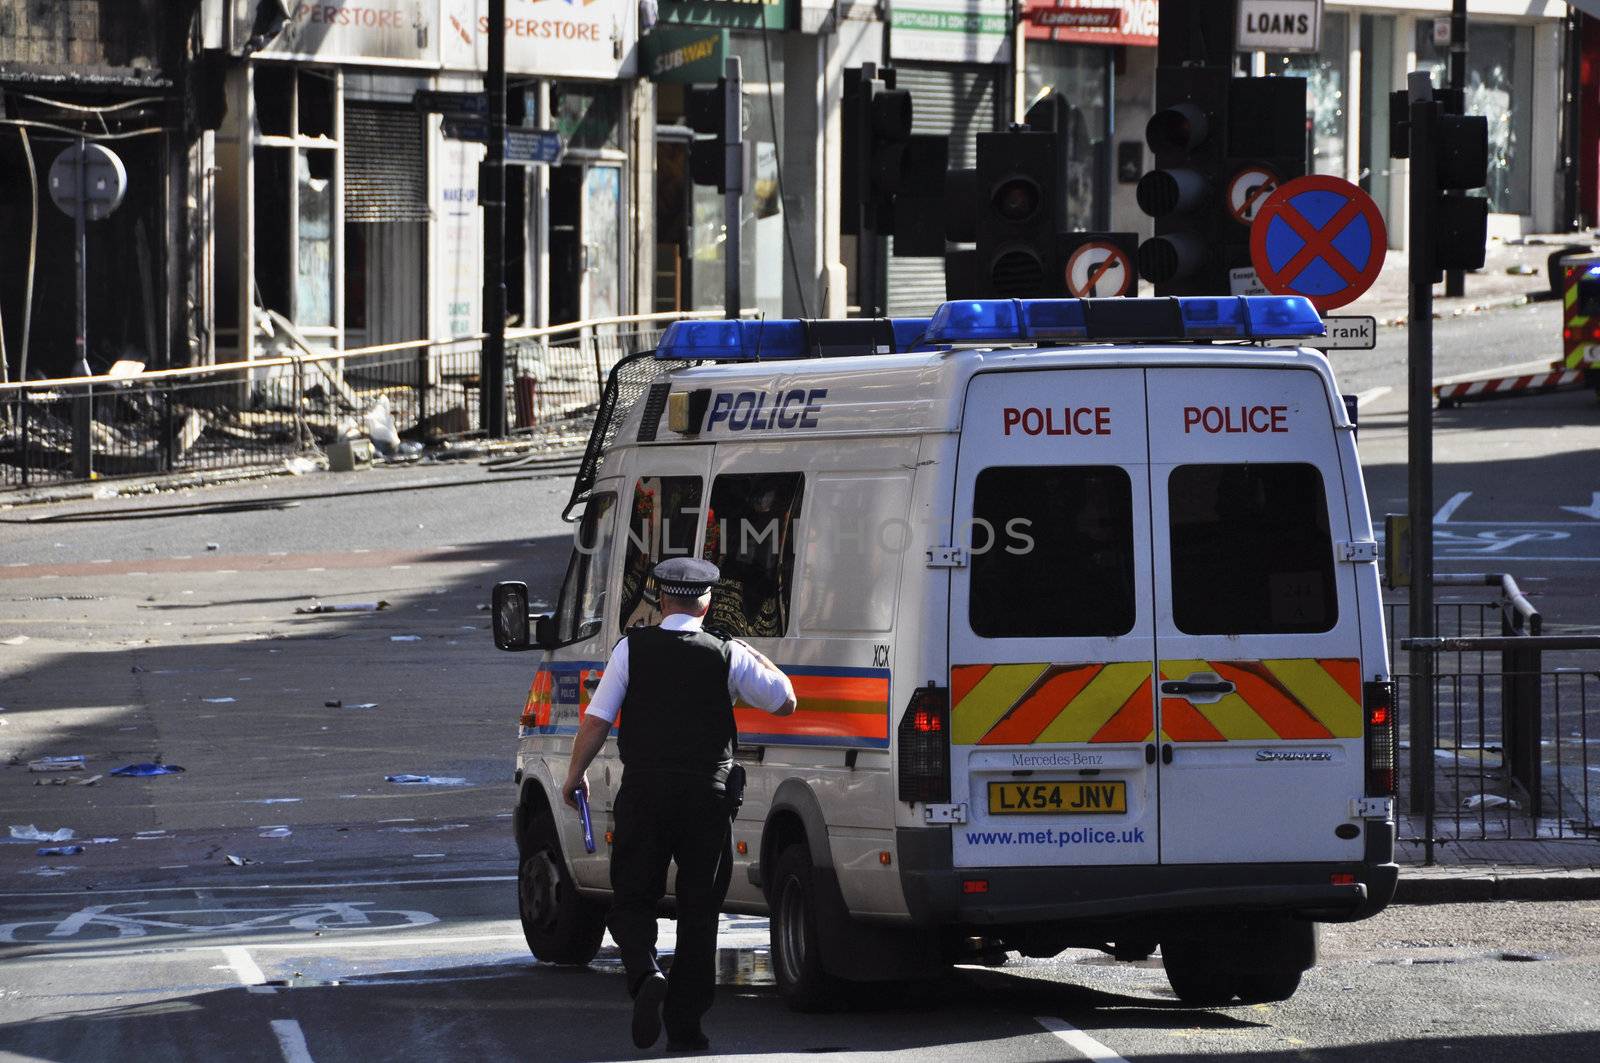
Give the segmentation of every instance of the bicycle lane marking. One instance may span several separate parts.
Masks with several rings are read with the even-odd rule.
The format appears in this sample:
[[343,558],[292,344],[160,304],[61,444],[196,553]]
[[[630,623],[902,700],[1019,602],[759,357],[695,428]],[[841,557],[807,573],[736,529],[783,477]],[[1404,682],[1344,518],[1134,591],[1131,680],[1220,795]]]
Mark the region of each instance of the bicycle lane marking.
[[[161,887],[97,888],[95,892],[100,895],[176,893],[200,893],[265,891],[290,892],[297,890],[351,889],[422,885],[478,884],[516,881],[515,875],[457,877],[358,881],[327,883],[269,883],[250,885],[196,885]],[[81,891],[33,891],[0,893],[0,899],[10,898],[83,897]]]
[[228,964],[248,992],[262,994],[275,994],[275,988],[266,984],[267,980],[264,973],[251,957],[245,948],[238,946],[223,946],[221,950]]
[[1046,1030],[1071,1047],[1086,1058],[1101,1063],[1129,1063],[1123,1057],[1082,1031],[1060,1019],[1050,1016],[1035,1016],[1036,1021]]

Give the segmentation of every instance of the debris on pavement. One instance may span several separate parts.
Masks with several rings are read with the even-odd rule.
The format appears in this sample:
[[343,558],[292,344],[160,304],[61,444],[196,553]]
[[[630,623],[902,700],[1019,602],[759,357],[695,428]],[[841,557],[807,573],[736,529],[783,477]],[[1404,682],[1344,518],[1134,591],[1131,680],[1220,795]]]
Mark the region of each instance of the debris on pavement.
[[54,831],[42,831],[32,824],[25,826],[10,826],[10,839],[20,841],[51,842],[66,841],[72,839],[75,833],[72,828],[60,828]]
[[1507,267],[1504,271],[1506,275],[1517,276],[1531,276],[1539,274],[1539,268],[1524,263],[1520,263]]
[[408,785],[430,785],[453,786],[466,785],[467,780],[460,777],[449,777],[409,774],[385,775],[386,781],[397,784]]
[[338,699],[328,700],[324,702],[324,707],[331,708],[339,708],[343,705],[342,700]]
[[208,542],[204,545],[207,551],[216,551],[220,550],[220,543]]
[[302,456],[297,456],[285,460],[284,467],[290,474],[298,476],[317,470],[319,466],[317,462],[310,458]]
[[303,800],[297,797],[277,797],[275,798],[257,799],[251,803],[264,804],[262,805],[293,803],[298,803]]
[[408,642],[421,641],[421,636],[415,635],[391,635],[389,638],[390,641],[399,642]]
[[47,756],[36,759],[28,763],[29,772],[52,772],[81,771],[85,769],[86,755],[66,755],[64,756]]
[[233,866],[244,866],[255,861],[232,854],[227,854],[225,857],[227,863]]
[[31,640],[27,635],[17,635],[0,640],[0,645],[16,646],[20,646]]
[[221,696],[219,697],[208,697],[200,699],[204,702],[212,704],[224,704],[236,702],[236,698],[229,696]]
[[277,826],[265,829],[258,836],[262,838],[283,838],[291,836],[292,830],[286,826]]
[[370,602],[327,604],[314,600],[310,607],[299,607],[294,610],[297,615],[305,615],[352,612],[374,612],[381,611],[389,607],[389,603],[385,600]]
[[378,703],[353,703],[344,707],[351,709],[370,709],[378,707]]
[[1512,810],[1518,810],[1522,807],[1517,801],[1500,795],[1488,794],[1476,794],[1464,799],[1462,807],[1468,809],[1487,809],[1507,807]]
[[110,775],[128,777],[144,777],[183,773],[186,769],[180,766],[157,763],[144,762],[128,765],[111,771]]
[[48,856],[74,856],[81,855],[85,848],[81,845],[71,845],[73,846],[47,847],[36,850],[36,855],[41,857]]

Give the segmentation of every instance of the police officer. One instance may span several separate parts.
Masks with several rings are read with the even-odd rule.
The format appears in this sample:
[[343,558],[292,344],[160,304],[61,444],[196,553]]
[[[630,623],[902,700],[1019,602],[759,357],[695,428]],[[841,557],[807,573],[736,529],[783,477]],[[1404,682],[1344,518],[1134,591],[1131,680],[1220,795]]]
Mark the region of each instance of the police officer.
[[[732,709],[734,698],[781,717],[797,707],[791,683],[770,660],[741,641],[722,638],[701,629],[719,571],[710,561],[674,557],[654,567],[662,615],[660,625],[633,629],[614,649],[575,738],[563,794],[576,809],[576,791],[588,791],[584,774],[620,715],[618,749],[624,768],[616,803],[611,875],[614,900],[607,924],[620,949],[633,1001],[632,1037],[636,1046],[647,1049],[657,1041],[664,1021],[671,1050],[709,1049],[700,1021],[714,999],[717,918],[729,882],[730,804],[724,788],[732,767],[736,730]],[[678,923],[677,946],[669,977],[662,975],[656,956],[656,909],[664,893],[668,863],[677,862],[675,890]]]

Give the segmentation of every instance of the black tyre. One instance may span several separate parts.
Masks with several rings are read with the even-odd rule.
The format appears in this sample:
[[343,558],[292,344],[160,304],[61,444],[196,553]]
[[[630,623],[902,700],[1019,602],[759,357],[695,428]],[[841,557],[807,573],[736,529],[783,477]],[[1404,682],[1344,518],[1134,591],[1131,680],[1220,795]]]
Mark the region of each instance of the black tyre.
[[1289,999],[1298,988],[1303,972],[1292,969],[1269,969],[1237,974],[1236,985],[1241,1004],[1251,1004],[1275,1002]]
[[1163,940],[1160,945],[1163,967],[1172,990],[1184,1004],[1199,1007],[1214,1007],[1228,1004],[1236,994],[1233,976],[1220,960],[1217,939],[1209,937],[1186,936]]
[[565,864],[553,826],[546,815],[535,829],[535,843],[526,850],[518,867],[518,907],[525,938],[534,956],[544,962],[567,965],[587,965],[598,953],[605,929],[606,906],[580,895]]
[[841,997],[841,982],[823,968],[819,940],[818,907],[812,875],[812,864],[808,849],[803,843],[792,843],[778,854],[769,892],[772,964],[780,994],[791,1009],[803,1012],[823,1011],[836,1006]]

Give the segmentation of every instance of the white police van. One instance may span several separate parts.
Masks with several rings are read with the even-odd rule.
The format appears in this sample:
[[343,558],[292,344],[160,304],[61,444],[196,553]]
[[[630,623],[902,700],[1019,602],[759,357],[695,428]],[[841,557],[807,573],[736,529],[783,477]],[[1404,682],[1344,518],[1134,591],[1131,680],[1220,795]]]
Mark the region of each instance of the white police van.
[[655,622],[646,575],[666,555],[703,555],[722,569],[708,626],[748,640],[792,676],[800,708],[786,719],[736,707],[749,790],[733,828],[736,861],[725,911],[770,915],[775,977],[791,1005],[819,1008],[851,982],[924,977],[953,962],[1088,946],[1129,961],[1160,953],[1175,993],[1194,1005],[1286,999],[1315,959],[1314,923],[1370,917],[1393,896],[1396,736],[1374,543],[1351,421],[1323,354],[1292,344],[1324,330],[1304,299],[1263,297],[946,302],[929,321],[693,321],[672,325],[655,352],[623,361],[612,374],[568,514],[580,511],[577,542],[553,615],[530,618],[521,584],[497,587],[496,640],[504,648],[545,650],[521,719],[516,773],[521,915],[531,949],[546,961],[583,964],[597,954],[607,902],[611,809],[622,770],[612,742],[590,771],[597,851],[585,853],[581,825],[556,795],[577,724],[612,647],[632,626]]

